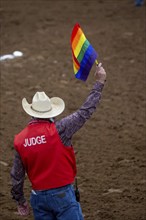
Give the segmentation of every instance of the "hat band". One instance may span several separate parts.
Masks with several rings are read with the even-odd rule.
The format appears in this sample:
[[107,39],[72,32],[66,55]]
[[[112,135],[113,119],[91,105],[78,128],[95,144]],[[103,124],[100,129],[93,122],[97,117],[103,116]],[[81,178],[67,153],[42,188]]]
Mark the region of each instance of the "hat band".
[[48,112],[52,110],[52,106],[50,109],[50,110],[45,111],[41,111],[35,110],[31,105],[31,109],[36,112],[43,113],[44,113]]

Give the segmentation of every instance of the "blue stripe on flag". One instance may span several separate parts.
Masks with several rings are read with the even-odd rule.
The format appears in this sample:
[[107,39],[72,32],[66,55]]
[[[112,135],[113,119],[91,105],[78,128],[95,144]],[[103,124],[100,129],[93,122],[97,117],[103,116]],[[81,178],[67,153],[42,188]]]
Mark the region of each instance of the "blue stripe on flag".
[[75,75],[75,77],[84,81],[86,81],[87,78],[94,63],[97,58],[97,53],[92,46],[93,45],[89,45],[88,49],[86,51],[82,60],[80,64],[80,68],[78,72]]

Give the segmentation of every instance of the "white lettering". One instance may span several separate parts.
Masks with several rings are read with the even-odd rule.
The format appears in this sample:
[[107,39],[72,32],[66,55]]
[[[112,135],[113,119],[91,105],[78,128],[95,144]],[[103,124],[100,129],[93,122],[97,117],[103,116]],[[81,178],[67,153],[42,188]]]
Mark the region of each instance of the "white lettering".
[[25,139],[24,147],[28,146],[27,145],[28,139]]
[[30,140],[32,145],[36,145],[36,142],[35,137],[34,137],[30,138]]
[[41,137],[39,136],[37,137],[36,138],[36,142],[37,144],[41,144],[42,142],[41,141]]
[[45,135],[42,135],[41,138],[42,139],[42,143],[46,143],[46,139]]
[[38,144],[43,144],[47,143],[45,135],[41,135],[43,136],[32,137],[30,138],[26,138],[23,145],[25,146],[23,147],[34,146]]

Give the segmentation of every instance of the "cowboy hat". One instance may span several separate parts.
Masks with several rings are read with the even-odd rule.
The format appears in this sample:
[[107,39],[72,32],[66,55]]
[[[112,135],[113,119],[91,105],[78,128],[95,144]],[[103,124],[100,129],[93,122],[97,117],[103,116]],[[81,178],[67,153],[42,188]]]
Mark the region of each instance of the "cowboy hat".
[[30,105],[27,101],[26,98],[23,98],[22,101],[22,106],[24,110],[28,115],[38,118],[51,118],[56,116],[60,114],[64,111],[65,107],[65,103],[64,102],[61,98],[57,97],[50,98],[44,93],[46,92],[36,92],[34,96],[33,97],[32,102]]

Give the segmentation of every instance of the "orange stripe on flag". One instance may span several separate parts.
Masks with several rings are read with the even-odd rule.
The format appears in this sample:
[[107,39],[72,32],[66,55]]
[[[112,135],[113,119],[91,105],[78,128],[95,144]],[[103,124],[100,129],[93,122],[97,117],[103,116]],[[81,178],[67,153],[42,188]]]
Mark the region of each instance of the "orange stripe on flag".
[[73,51],[75,50],[78,43],[82,34],[82,30],[79,28],[75,37],[74,38],[72,43],[72,47]]

